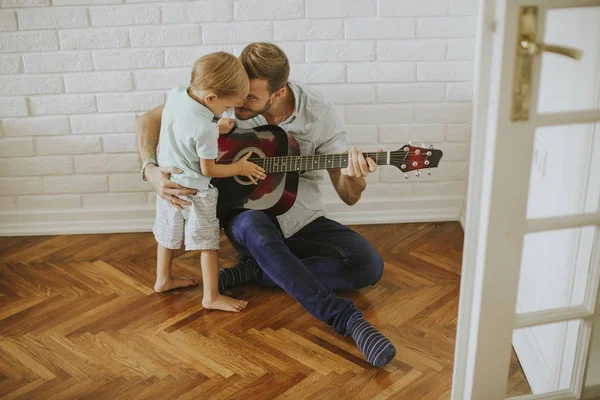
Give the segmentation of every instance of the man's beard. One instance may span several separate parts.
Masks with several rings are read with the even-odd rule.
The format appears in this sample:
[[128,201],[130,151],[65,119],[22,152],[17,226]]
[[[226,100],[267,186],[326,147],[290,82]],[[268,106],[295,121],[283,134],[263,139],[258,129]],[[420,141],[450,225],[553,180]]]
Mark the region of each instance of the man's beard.
[[268,111],[271,106],[271,100],[269,100],[264,106],[263,108],[257,111],[245,108],[242,108],[243,111],[249,111],[253,113],[248,116],[239,116],[235,108],[234,111],[235,115],[238,120],[247,120],[251,119]]

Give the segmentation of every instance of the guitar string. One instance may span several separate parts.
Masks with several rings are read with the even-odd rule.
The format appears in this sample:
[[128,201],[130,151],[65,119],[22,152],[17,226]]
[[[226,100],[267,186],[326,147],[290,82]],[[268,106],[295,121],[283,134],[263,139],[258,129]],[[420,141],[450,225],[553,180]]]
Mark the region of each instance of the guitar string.
[[[331,155],[321,155],[291,156],[280,156],[260,158],[254,158],[252,157],[247,160],[253,162],[268,160],[275,160],[292,159],[296,159],[301,156],[305,161],[307,157],[318,157],[316,158],[323,157],[327,161],[326,157]],[[399,159],[403,159],[407,156],[414,156],[412,155],[427,157],[432,157],[435,155],[428,156],[424,153],[409,153],[406,155],[390,155],[390,159],[394,159],[395,160]],[[233,162],[233,160],[221,160],[222,163],[224,161],[229,162]],[[367,157],[378,158],[377,156],[374,157],[367,154]],[[387,156],[385,156],[383,160],[387,160]],[[339,157],[339,155],[335,154],[334,157]],[[378,153],[381,154],[386,154],[384,153]]]
[[[319,166],[322,164],[333,162],[333,164],[341,162],[347,162],[347,159],[333,159],[307,160],[306,158],[301,160],[296,159],[297,156],[284,156],[280,157],[256,158],[250,158],[247,160],[256,164],[270,164],[269,166],[299,165],[315,165]],[[411,159],[407,159],[406,156],[390,156],[390,162],[405,162],[409,163],[416,162],[424,162]],[[233,163],[233,160],[220,160],[221,164],[229,163]],[[384,158],[381,162],[387,162],[387,157]],[[432,156],[421,155],[425,157],[430,157]],[[375,159],[374,161],[378,162],[379,160]],[[311,157],[310,155],[305,157]],[[289,159],[285,159],[289,157]]]
[[[341,165],[336,167],[334,162],[332,166],[322,165],[315,163],[309,163],[310,166],[304,162],[304,168],[301,162],[300,165],[294,165],[295,163],[292,162],[288,163],[272,163],[268,165],[263,165],[261,162],[256,164],[263,167],[267,173],[282,173],[302,171],[313,170],[333,169],[342,168],[348,167]],[[406,169],[405,172],[411,171],[419,169],[434,168],[439,166],[434,164],[427,165],[420,161],[420,162],[412,160],[402,160],[401,162],[406,161],[410,168]],[[317,168],[309,168],[315,164],[317,164]],[[417,162],[416,166],[411,165],[413,162]],[[380,164],[383,165],[387,165],[394,166],[394,164]]]

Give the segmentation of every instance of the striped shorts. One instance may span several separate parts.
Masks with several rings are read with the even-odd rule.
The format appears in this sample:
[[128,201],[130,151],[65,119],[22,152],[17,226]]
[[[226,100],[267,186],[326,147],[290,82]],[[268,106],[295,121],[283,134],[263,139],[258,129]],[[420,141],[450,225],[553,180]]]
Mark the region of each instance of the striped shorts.
[[156,209],[156,217],[153,232],[158,243],[162,246],[169,249],[180,249],[185,235],[185,250],[216,250],[220,249],[219,236],[219,222],[216,216],[218,190],[214,187],[204,190],[198,190],[196,195],[180,197],[184,200],[191,202],[192,206],[185,206],[183,210],[179,210],[161,197],[157,196]]

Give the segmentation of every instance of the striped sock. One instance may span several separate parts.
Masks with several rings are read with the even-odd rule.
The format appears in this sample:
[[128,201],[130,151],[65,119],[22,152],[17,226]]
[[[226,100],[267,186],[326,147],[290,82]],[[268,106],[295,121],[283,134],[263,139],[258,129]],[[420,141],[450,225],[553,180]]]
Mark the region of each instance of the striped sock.
[[389,363],[396,356],[396,350],[392,343],[359,314],[357,313],[351,317],[351,323],[348,325],[350,334],[355,341],[359,349],[365,357],[367,361],[375,366],[382,367]]
[[233,267],[229,268],[224,268],[219,270],[219,292],[222,294],[227,288],[238,285],[251,283],[255,281],[255,277],[256,269],[258,268],[252,260],[246,257],[244,257],[239,259],[237,264]]

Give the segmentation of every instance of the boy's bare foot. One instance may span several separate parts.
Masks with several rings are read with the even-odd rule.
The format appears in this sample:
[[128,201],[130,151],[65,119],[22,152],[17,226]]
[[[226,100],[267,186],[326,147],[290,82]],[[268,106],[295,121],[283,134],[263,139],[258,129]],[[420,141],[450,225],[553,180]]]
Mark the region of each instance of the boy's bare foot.
[[210,299],[204,295],[202,303],[203,307],[207,309],[214,309],[226,311],[236,312],[240,312],[247,306],[248,302],[243,300],[239,300],[223,295],[219,295]]
[[156,292],[160,293],[178,288],[193,286],[197,286],[197,280],[185,278],[173,278],[169,280],[165,281],[156,281],[154,288]]

